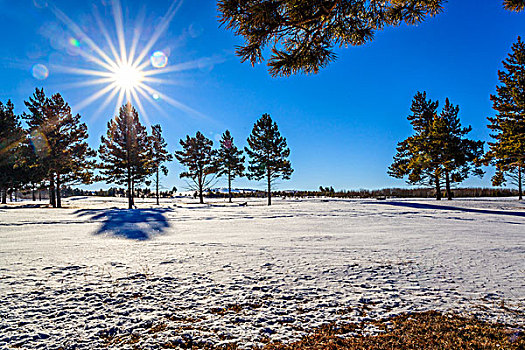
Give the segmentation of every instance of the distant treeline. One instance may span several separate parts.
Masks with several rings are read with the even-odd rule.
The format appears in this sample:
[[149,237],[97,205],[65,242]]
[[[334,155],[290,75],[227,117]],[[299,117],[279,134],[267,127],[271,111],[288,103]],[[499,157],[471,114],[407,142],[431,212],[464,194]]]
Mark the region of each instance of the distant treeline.
[[[276,197],[289,198],[383,198],[436,198],[435,189],[431,188],[389,188],[374,190],[361,189],[357,190],[343,190],[335,191],[332,187],[321,190],[313,191],[301,190],[273,191],[272,195]],[[473,187],[471,188],[458,188],[453,190],[453,197],[458,198],[495,197],[512,197],[518,194],[517,189],[497,188],[489,188]],[[108,189],[90,190],[84,190],[67,186],[62,189],[63,197],[87,196],[108,197],[126,197],[126,190],[123,188],[118,188],[112,187]],[[15,201],[21,199],[45,200],[49,199],[47,189],[37,189],[34,191],[27,190],[11,194],[11,201]],[[267,192],[255,190],[231,194],[233,198],[267,198]],[[155,192],[147,189],[136,189],[137,197],[142,198],[156,198]],[[229,193],[213,191],[209,191],[204,194],[206,198],[219,198],[229,199]],[[169,191],[159,191],[160,198],[172,198],[184,196],[182,193],[177,193],[175,188],[175,192]],[[192,195],[184,195],[187,197],[199,197],[197,192]]]

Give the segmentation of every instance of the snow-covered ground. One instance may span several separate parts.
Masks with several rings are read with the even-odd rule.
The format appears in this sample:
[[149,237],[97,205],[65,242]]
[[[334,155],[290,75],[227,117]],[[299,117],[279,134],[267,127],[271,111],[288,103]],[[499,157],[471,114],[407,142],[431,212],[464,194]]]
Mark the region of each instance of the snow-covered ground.
[[[19,346],[23,348],[101,348],[109,335],[135,341],[138,348],[155,348],[167,342],[207,341],[216,344],[235,342],[248,347],[264,339],[293,341],[315,327],[328,322],[354,322],[406,312],[434,309],[475,314],[490,320],[525,326],[525,203],[506,199],[482,199],[445,201],[419,200],[275,200],[275,205],[266,208],[263,200],[248,200],[248,207],[232,206],[220,200],[211,205],[200,206],[189,199],[164,200],[159,208],[150,200],[137,200],[138,210],[123,210],[126,199],[77,197],[64,200],[65,209],[34,208],[31,202],[0,207],[0,347]],[[121,343],[113,348],[132,347]]]

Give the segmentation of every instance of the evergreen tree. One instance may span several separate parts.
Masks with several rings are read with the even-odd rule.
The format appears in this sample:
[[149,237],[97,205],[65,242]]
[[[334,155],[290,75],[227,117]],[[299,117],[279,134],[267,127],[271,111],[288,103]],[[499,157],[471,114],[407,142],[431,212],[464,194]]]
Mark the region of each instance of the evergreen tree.
[[27,161],[34,170],[38,168],[39,172],[46,174],[50,187],[50,204],[54,207],[61,207],[61,186],[66,183],[90,183],[92,179],[91,171],[94,163],[90,158],[96,154],[90,149],[87,143],[88,134],[86,124],[80,122],[80,115],[72,115],[70,107],[58,93],[49,98],[45,96],[43,89],[36,89],[34,95],[25,103],[30,113],[24,115],[29,127],[30,138],[38,158]]
[[444,106],[440,115],[436,115],[431,125],[430,136],[431,147],[434,151],[435,157],[439,160],[439,164],[442,168],[442,172],[445,182],[445,186],[447,197],[450,201],[452,198],[451,184],[462,182],[472,174],[476,176],[482,177],[484,173],[481,168],[481,161],[483,157],[483,142],[465,138],[472,130],[471,126],[466,127],[462,127],[459,117],[459,106],[452,105],[447,97]]
[[511,178],[518,185],[519,199],[523,199],[523,189],[525,170],[525,44],[519,36],[517,41],[512,47],[512,52],[503,62],[504,70],[497,71],[501,85],[497,86],[497,94],[490,97],[493,103],[493,109],[497,112],[496,116],[487,118],[490,123],[488,127],[492,132],[491,136],[495,141],[489,143],[490,149],[486,157],[496,168],[496,173],[492,180],[494,185],[503,185],[507,180],[506,176]]
[[228,180],[228,184],[229,202],[232,203],[231,183],[237,176],[242,177],[244,174],[245,168],[244,164],[245,158],[242,150],[240,150],[234,145],[233,138],[228,129],[222,134],[221,144],[217,154],[217,166],[218,176],[226,176]]
[[151,146],[151,152],[152,150],[151,158],[154,175],[155,176],[156,198],[157,205],[159,205],[159,185],[160,183],[159,174],[161,172],[167,177],[168,171],[167,167],[162,163],[173,161],[173,157],[167,150],[167,144],[162,135],[162,129],[160,125],[152,125]]
[[102,180],[120,185],[127,185],[128,208],[132,209],[134,204],[135,190],[135,185],[143,181],[151,174],[152,166],[150,157],[151,153],[150,139],[144,126],[140,123],[138,114],[135,108],[129,102],[120,108],[119,113],[115,118],[108,122],[106,137],[101,136],[101,144],[99,148],[99,156],[102,162],[99,166],[101,170]]
[[198,191],[198,196],[202,205],[204,202],[203,195],[203,191],[208,188],[214,180],[214,175],[217,171],[216,166],[216,151],[212,149],[213,141],[205,137],[201,132],[197,132],[195,137],[186,136],[186,140],[181,139],[180,143],[183,149],[175,152],[175,156],[180,163],[188,169],[180,174],[180,178],[189,178],[194,184],[190,184],[190,188]]
[[271,188],[272,182],[279,178],[286,179],[290,179],[293,170],[288,159],[290,152],[285,138],[281,136],[276,123],[271,118],[269,114],[264,114],[254,125],[251,134],[247,140],[249,147],[244,148],[250,158],[247,177],[258,181],[265,178],[267,182],[267,187],[268,205],[271,205]]
[[442,11],[445,0],[403,0],[369,1],[362,0],[348,1],[320,0],[283,0],[279,1],[259,0],[217,0],[222,24],[244,38],[245,44],[237,50],[237,55],[241,57],[242,62],[249,61],[253,66],[263,60],[263,51],[270,45],[272,54],[268,63],[270,73],[274,76],[288,76],[297,72],[316,73],[336,58],[334,46],[346,47],[363,45],[373,40],[375,32],[389,26],[397,26],[401,24],[415,25],[424,21],[427,16],[434,16]]
[[17,159],[19,156],[20,145],[24,142],[25,135],[20,123],[19,117],[14,112],[14,106],[10,100],[5,105],[0,101],[0,184],[1,200],[2,204],[6,204],[8,188],[12,188],[18,177],[17,172]]
[[479,176],[483,175],[480,165],[484,143],[464,138],[471,131],[471,127],[463,128],[458,117],[459,107],[452,105],[447,98],[445,105],[440,114],[436,113],[440,104],[427,99],[425,92],[418,92],[414,97],[411,108],[412,113],[408,118],[414,130],[414,134],[398,144],[397,151],[393,163],[389,168],[389,175],[398,178],[408,177],[408,183],[414,185],[427,185],[435,187],[436,199],[440,201],[442,194],[441,189],[444,181],[448,199],[452,199],[451,184],[462,182],[471,174]]

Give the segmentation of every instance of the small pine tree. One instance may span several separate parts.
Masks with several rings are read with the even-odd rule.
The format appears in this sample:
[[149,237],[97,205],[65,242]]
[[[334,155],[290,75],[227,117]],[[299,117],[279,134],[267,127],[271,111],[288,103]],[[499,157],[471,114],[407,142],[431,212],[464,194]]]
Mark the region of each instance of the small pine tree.
[[167,151],[167,144],[162,135],[162,130],[161,126],[157,124],[152,126],[151,145],[151,159],[153,171],[155,177],[154,181],[156,190],[156,202],[159,206],[159,189],[160,181],[159,175],[160,171],[166,177],[168,173],[168,170],[164,163],[169,162],[173,160],[173,156]]
[[106,137],[102,136],[99,151],[101,162],[99,166],[101,170],[102,180],[120,185],[127,185],[128,208],[132,209],[134,205],[135,189],[135,185],[146,179],[151,174],[150,143],[150,139],[146,132],[146,128],[140,123],[138,114],[135,108],[129,102],[120,108],[119,113],[114,119],[108,122],[108,128]]
[[488,128],[493,132],[491,136],[495,141],[489,143],[490,149],[486,156],[487,161],[491,162],[496,168],[496,173],[492,180],[493,184],[497,186],[505,184],[508,176],[518,186],[519,200],[523,200],[523,189],[525,174],[525,99],[524,95],[525,87],[525,44],[519,36],[517,42],[512,45],[512,52],[503,62],[504,70],[498,71],[499,78],[501,85],[497,87],[497,95],[490,95],[493,103],[493,108],[497,113],[495,117],[488,117],[489,123]]
[[232,181],[238,176],[240,177],[244,175],[245,168],[244,163],[246,158],[242,155],[243,151],[238,149],[234,144],[233,139],[228,129],[222,134],[221,144],[217,154],[217,176],[226,176],[228,181],[229,202],[232,203],[232,194],[231,189]]
[[247,177],[258,181],[264,179],[267,181],[267,187],[268,205],[271,205],[271,188],[272,182],[279,178],[286,179],[290,179],[293,170],[288,159],[290,152],[285,138],[281,136],[276,123],[271,118],[269,114],[265,114],[255,123],[248,141],[248,147],[244,148],[250,158]]
[[20,145],[24,142],[25,134],[21,126],[19,117],[14,112],[14,106],[10,100],[5,105],[0,101],[0,184],[1,200],[2,204],[6,204],[7,200],[7,194],[9,187],[13,187],[13,185],[17,180],[17,160],[19,153]]
[[186,136],[186,140],[180,140],[180,143],[183,149],[175,152],[175,156],[180,163],[187,168],[187,171],[181,173],[179,178],[189,178],[194,184],[190,184],[190,188],[198,191],[199,200],[202,205],[204,202],[203,195],[203,191],[210,186],[214,179],[214,175],[217,171],[216,166],[216,151],[212,149],[213,141],[205,137],[201,132],[197,132],[195,137]]

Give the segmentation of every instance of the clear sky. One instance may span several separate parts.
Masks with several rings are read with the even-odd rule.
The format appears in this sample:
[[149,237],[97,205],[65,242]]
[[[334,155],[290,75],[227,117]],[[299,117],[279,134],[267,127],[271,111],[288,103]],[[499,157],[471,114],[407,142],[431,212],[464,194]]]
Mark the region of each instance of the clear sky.
[[[525,13],[518,14],[504,11],[501,0],[450,0],[442,14],[417,26],[390,28],[377,34],[373,42],[361,47],[336,50],[339,59],[317,75],[270,78],[263,63],[255,68],[240,62],[233,52],[242,40],[218,25],[215,1],[208,0],[187,0],[175,3],[178,7],[167,29],[147,52],[147,59],[154,51],[163,51],[168,57],[167,67],[158,69],[148,66],[146,70],[168,71],[158,76],[169,83],[154,82],[150,84],[162,97],[143,101],[146,116],[140,115],[146,125],[161,123],[170,151],[179,149],[179,139],[200,130],[215,142],[226,128],[230,130],[237,145],[244,146],[254,122],[264,113],[270,113],[288,141],[294,173],[291,180],[279,183],[279,189],[317,189],[320,185],[343,189],[378,188],[405,185],[404,181],[391,178],[386,173],[398,142],[410,135],[411,129],[406,119],[413,95],[419,90],[426,90],[430,98],[442,101],[447,97],[461,108],[460,115],[464,125],[473,125],[471,137],[487,141],[489,136],[486,117],[493,114],[489,97],[497,84],[497,71],[519,35],[525,36]],[[24,102],[37,87],[44,87],[48,95],[59,91],[88,126],[91,147],[98,148],[101,135],[105,133],[107,123],[114,114],[117,96],[105,107],[103,103],[110,92],[87,106],[84,101],[108,84],[81,86],[90,77],[72,73],[70,68],[101,70],[94,62],[89,62],[81,52],[96,55],[81,35],[59,18],[62,12],[107,54],[112,55],[96,20],[97,11],[113,42],[118,42],[110,0],[81,1],[49,0],[0,0],[0,30],[2,37],[0,48],[0,101],[13,100],[17,114],[25,111]],[[145,47],[173,3],[169,0],[144,1],[122,0],[124,37],[129,50],[139,18],[144,18],[138,50]],[[168,189],[174,185],[183,190],[185,183],[177,177],[182,168],[174,161],[169,165],[170,175],[162,181]],[[465,186],[490,186],[491,169],[484,178],[467,180]],[[264,188],[264,184],[242,179],[233,184],[237,187]],[[38,68],[37,63],[46,66],[50,72],[47,78]],[[107,186],[95,183],[94,189]],[[187,107],[176,107],[176,102]]]

